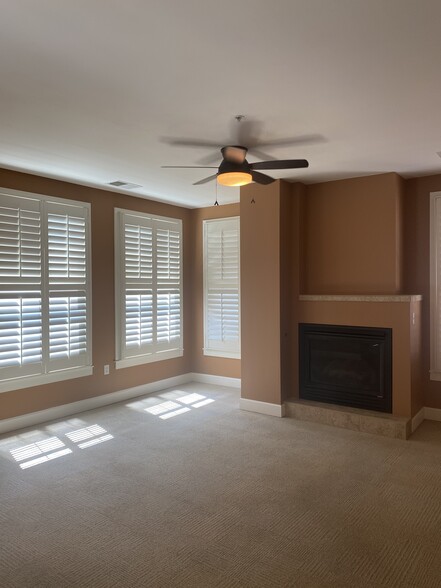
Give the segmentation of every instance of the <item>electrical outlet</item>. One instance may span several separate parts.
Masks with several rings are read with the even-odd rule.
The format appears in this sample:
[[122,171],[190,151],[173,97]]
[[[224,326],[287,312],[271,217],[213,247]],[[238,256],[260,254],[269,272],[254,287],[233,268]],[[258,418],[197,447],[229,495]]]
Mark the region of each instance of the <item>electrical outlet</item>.
[[415,312],[413,312],[412,315],[412,324],[415,325]]
[[110,371],[110,369],[109,365],[104,365],[104,375],[109,375]]

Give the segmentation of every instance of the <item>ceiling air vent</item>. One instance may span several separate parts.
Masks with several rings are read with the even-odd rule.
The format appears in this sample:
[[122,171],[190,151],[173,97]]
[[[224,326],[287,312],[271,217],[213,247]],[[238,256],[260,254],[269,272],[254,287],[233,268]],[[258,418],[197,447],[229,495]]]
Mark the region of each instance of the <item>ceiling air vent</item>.
[[115,187],[122,188],[128,190],[132,190],[137,189],[142,187],[143,186],[137,184],[118,180],[119,181],[114,181],[109,183],[108,185]]

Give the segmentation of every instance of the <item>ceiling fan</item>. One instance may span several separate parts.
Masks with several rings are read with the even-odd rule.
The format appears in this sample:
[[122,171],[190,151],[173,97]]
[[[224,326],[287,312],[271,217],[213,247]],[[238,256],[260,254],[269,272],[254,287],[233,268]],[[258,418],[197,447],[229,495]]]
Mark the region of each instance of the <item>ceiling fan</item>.
[[[219,166],[202,165],[196,166],[161,166],[165,168],[217,169],[216,173],[194,183],[193,185],[201,185],[216,179],[219,184],[230,186],[243,186],[253,181],[262,184],[271,184],[275,179],[259,170],[272,170],[305,168],[310,165],[306,159],[277,160],[262,152],[260,148],[291,145],[302,143],[309,143],[319,141],[323,139],[320,135],[314,135],[270,141],[259,141],[256,137],[258,122],[253,120],[243,121],[245,115],[237,115],[235,119],[236,123],[236,144],[230,144],[223,146],[217,143],[201,140],[174,138],[163,139],[169,144],[175,146],[220,148],[222,160]],[[246,158],[248,152],[268,160],[253,163],[249,163]],[[220,157],[216,154],[204,159],[201,163],[212,163]]]

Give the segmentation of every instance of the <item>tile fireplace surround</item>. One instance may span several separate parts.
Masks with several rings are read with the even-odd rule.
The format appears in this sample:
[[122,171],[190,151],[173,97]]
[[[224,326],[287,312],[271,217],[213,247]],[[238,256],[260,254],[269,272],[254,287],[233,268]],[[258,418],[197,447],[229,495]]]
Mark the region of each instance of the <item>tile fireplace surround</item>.
[[423,406],[421,379],[421,295],[381,294],[377,295],[299,295],[298,323],[305,323],[388,328],[392,328],[392,416],[386,414],[312,402],[298,401],[298,389],[292,404],[288,403],[287,413],[294,417],[323,422],[406,439],[410,434],[411,420]]

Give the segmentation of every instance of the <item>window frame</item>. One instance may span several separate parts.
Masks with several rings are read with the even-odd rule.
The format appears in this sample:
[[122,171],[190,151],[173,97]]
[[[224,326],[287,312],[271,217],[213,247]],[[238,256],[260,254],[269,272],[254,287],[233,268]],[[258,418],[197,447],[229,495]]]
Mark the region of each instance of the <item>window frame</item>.
[[[115,356],[115,369],[120,369],[182,357],[184,353],[184,328],[183,297],[184,289],[183,284],[184,280],[183,263],[183,221],[179,218],[160,216],[129,209],[115,208],[114,213],[115,268]],[[178,348],[160,350],[149,353],[144,353],[134,356],[123,357],[125,328],[124,321],[124,296],[125,292],[124,267],[124,220],[128,216],[147,220],[176,224],[179,228],[180,240],[180,280],[179,284],[180,298],[180,339]],[[147,222],[142,226],[148,226]],[[152,265],[156,265],[154,259]],[[157,279],[155,278],[157,291]]]
[[[241,359],[241,294],[240,271],[240,216],[236,216],[208,219],[204,219],[202,225],[202,230],[203,268],[203,355],[209,357],[216,357],[230,359]],[[207,227],[211,224],[222,222],[227,222],[233,220],[237,221],[239,225],[238,230],[238,272],[239,276],[238,295],[238,322],[239,326],[238,347],[238,351],[228,351],[224,349],[216,349],[207,346],[207,334],[208,314],[207,310],[208,280],[208,273],[207,269],[208,261],[208,253],[207,242],[208,234]]]
[[[39,290],[41,294],[41,300],[42,308],[46,306],[47,325],[42,321],[42,345],[49,345],[49,337],[49,319],[48,310],[51,286],[48,271],[48,215],[50,211],[50,204],[70,206],[83,209],[85,221],[86,275],[84,289],[86,296],[86,350],[85,365],[61,368],[43,373],[28,375],[21,375],[0,380],[0,393],[27,388],[93,375],[92,350],[92,278],[91,203],[42,194],[16,190],[0,187],[0,196],[13,197],[39,202],[41,235],[41,266],[42,270]],[[50,364],[42,360],[42,369],[46,370],[50,368]],[[11,295],[17,290],[10,289]]]

